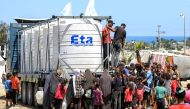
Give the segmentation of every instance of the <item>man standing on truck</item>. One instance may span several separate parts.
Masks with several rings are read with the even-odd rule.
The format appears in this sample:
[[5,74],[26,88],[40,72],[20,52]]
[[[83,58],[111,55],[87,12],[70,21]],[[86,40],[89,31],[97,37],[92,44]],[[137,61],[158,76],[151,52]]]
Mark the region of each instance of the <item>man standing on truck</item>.
[[111,20],[108,20],[107,24],[102,31],[103,43],[103,57],[105,61],[104,62],[104,68],[108,68],[109,61],[108,57],[110,54],[110,47],[112,40],[110,34],[111,29],[108,28],[110,28],[114,25],[112,24],[116,24]]
[[18,73],[19,72],[15,71],[14,70],[13,75],[11,78],[11,82],[12,94],[12,99],[13,105],[14,107],[17,103],[17,96],[19,92],[20,88],[20,81],[18,77]]
[[121,25],[122,26],[116,26],[115,29],[111,30],[115,32],[114,37],[112,42],[113,48],[112,56],[111,61],[112,59],[112,66],[114,70],[118,65],[120,52],[122,49],[123,48],[124,48],[126,36],[126,32],[125,30],[126,26],[123,22]]

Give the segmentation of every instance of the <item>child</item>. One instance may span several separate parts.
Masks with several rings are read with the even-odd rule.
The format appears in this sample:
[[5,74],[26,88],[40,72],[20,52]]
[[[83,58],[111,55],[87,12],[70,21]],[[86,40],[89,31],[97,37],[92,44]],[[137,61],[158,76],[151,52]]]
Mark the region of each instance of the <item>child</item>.
[[132,84],[128,84],[126,85],[125,96],[125,100],[124,98],[126,109],[132,109],[132,105],[133,95],[133,85]]
[[164,86],[164,80],[162,79],[159,80],[159,85],[155,87],[154,94],[156,95],[156,99],[157,109],[164,109],[165,107],[165,102],[166,92],[166,88]]
[[8,103],[9,102],[10,102],[10,107],[12,104],[12,99],[11,101],[12,96],[11,95],[12,91],[11,86],[11,80],[10,79],[11,75],[9,72],[7,75],[7,80],[5,80],[5,84],[6,96],[6,106],[9,106]]
[[171,97],[171,77],[169,73],[165,73],[165,87],[167,90],[166,98],[167,98],[168,105],[170,105]]
[[189,103],[190,105],[190,83],[188,83],[187,86],[187,88],[184,101],[186,102],[184,103]]
[[151,90],[148,86],[147,82],[143,84],[144,86],[143,100],[143,107],[146,109],[147,108],[147,104],[149,99],[148,100],[149,96]]
[[137,86],[135,83],[135,81],[136,81],[134,77],[130,77],[129,79],[129,83],[132,85],[134,92]]
[[173,74],[173,78],[171,82],[171,92],[173,100],[172,99],[172,104],[176,102],[175,95],[177,86],[178,88],[179,86],[178,82],[176,78],[178,76],[174,75]]
[[60,83],[58,84],[55,96],[55,104],[54,105],[55,109],[61,109],[62,108],[62,104],[66,93],[66,86],[67,80],[65,79],[60,79]]
[[95,96],[94,99],[94,109],[102,109],[102,105],[104,104],[102,96],[103,96],[103,94],[101,90],[99,89],[100,87],[100,85],[98,84],[95,85],[94,96]]
[[138,81],[137,87],[135,93],[136,91],[136,96],[138,108],[141,109],[141,108],[143,101],[144,85],[142,83],[142,78],[140,77],[139,76]]
[[18,100],[17,96],[20,90],[20,81],[18,77],[18,73],[19,72],[15,71],[13,72],[13,76],[10,77],[11,83],[11,87],[12,91],[11,89],[12,95],[11,93],[13,105],[14,107],[16,105]]
[[[133,85],[132,86],[133,91],[134,93],[137,86],[136,84],[137,83],[133,82],[137,80],[133,77],[130,77],[129,80],[129,84]],[[132,107],[133,107],[137,104],[137,100],[135,99],[131,100],[134,101],[132,103]],[[133,98],[135,98],[135,95],[133,95]],[[123,101],[123,100],[122,99],[122,101]]]

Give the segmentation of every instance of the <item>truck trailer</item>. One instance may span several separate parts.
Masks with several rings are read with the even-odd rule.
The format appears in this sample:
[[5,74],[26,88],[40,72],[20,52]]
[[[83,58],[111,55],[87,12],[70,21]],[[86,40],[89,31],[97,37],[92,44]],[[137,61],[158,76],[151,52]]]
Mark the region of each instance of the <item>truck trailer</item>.
[[19,77],[21,81],[21,97],[22,103],[30,105],[37,105],[35,97],[35,93],[38,91],[39,87],[43,88],[45,78],[51,73],[55,72],[58,67],[61,67],[64,71],[70,75],[74,74],[73,73],[74,69],[80,69],[83,73],[85,69],[89,69],[93,72],[99,73],[103,72],[103,62],[104,62],[103,58],[102,37],[102,26],[101,21],[111,19],[112,18],[109,16],[53,16],[52,18],[45,20],[40,20],[16,19],[17,23],[24,23],[28,25],[23,26],[16,31],[18,39],[17,40],[17,47],[20,48],[18,52],[16,57],[18,65],[14,67],[10,67],[9,71],[13,71],[15,70],[19,71]]

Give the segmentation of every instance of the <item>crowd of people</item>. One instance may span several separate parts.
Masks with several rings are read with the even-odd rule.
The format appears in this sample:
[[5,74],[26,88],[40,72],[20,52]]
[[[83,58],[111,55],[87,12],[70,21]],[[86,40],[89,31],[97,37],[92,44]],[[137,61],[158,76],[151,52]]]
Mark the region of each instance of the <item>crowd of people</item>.
[[[190,109],[190,84],[187,85],[187,90],[181,87],[179,73],[175,64],[171,66],[167,64],[167,69],[163,69],[162,64],[154,63],[151,65],[147,63],[137,64],[132,63],[128,66],[123,62],[119,62],[118,66],[115,69],[114,73],[109,73],[106,68],[103,73],[100,77],[95,74],[88,69],[83,73],[78,69],[74,70],[75,75],[73,75],[67,82],[64,78],[63,87],[63,93],[60,95],[64,95],[58,99],[55,95],[57,95],[58,91],[60,92],[59,86],[60,82],[58,81],[52,85],[53,80],[57,79],[56,75],[59,77],[61,71],[59,70],[54,76],[50,76],[49,82],[48,82],[50,89],[48,95],[52,95],[52,96],[46,96],[46,101],[48,97],[49,105],[44,102],[44,109],[52,109],[53,106],[56,109],[61,109],[61,106],[65,97],[67,104],[67,109],[146,109],[147,107],[151,107],[155,109],[167,109],[165,108],[174,109]],[[68,87],[65,86],[68,81]]]
[[15,106],[17,103],[20,90],[20,81],[18,77],[18,72],[14,71],[13,73],[8,73],[5,75],[3,77],[2,81],[5,87],[6,97],[6,107],[8,107]]
[[[169,63],[164,70],[162,65],[154,62],[151,66],[149,63],[135,64],[132,63],[128,66],[126,66],[125,62],[119,62],[118,66],[115,68],[114,72],[110,73],[106,68],[101,76],[97,76],[96,73],[91,72],[90,69],[86,69],[84,73],[77,69],[73,70],[75,74],[70,78],[69,76],[64,76],[64,71],[60,68],[57,69],[56,73],[53,73],[47,77],[44,89],[44,94],[43,109],[61,109],[64,99],[66,99],[67,107],[69,109],[145,109],[150,106],[154,107],[154,109],[163,109],[167,108],[172,109],[190,109],[190,84],[187,84],[187,90],[181,87],[180,76],[178,70],[178,66],[174,64],[175,65],[170,66]],[[8,102],[10,102],[10,106],[13,106],[17,104],[17,96],[20,90],[20,83],[18,77],[18,73],[14,71],[13,75],[9,73],[6,75],[6,79],[4,83],[6,91],[6,104],[8,107]]]

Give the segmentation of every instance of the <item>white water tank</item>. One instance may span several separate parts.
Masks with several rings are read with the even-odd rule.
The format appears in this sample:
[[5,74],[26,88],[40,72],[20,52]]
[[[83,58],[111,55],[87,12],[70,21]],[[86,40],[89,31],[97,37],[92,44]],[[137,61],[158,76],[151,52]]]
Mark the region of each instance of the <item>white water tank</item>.
[[100,21],[89,18],[66,18],[57,18],[49,20],[46,22],[40,23],[31,27],[24,29],[19,33],[23,34],[21,36],[21,73],[32,73],[40,71],[44,71],[48,72],[50,70],[56,70],[58,63],[62,68],[67,70],[68,73],[72,73],[74,69],[79,69],[84,72],[88,68],[94,72],[102,72],[103,70],[102,60],[103,56],[102,41],[102,26]]

